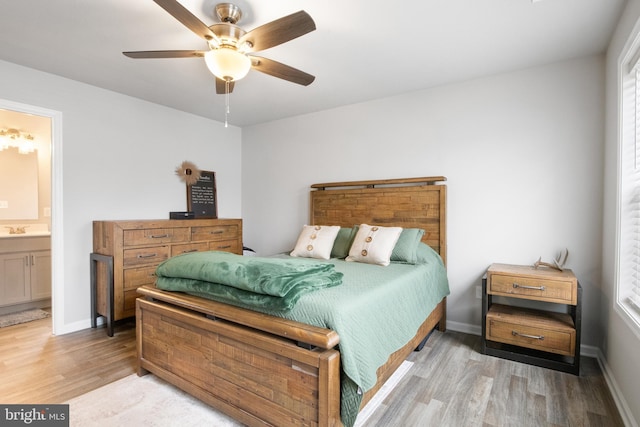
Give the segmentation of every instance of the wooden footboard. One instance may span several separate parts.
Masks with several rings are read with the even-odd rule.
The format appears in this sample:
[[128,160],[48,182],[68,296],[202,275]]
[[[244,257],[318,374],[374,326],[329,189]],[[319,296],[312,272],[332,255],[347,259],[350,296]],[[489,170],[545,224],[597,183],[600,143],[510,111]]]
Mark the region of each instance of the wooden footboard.
[[340,404],[339,399],[340,361],[338,351],[331,349],[306,350],[286,339],[219,319],[211,319],[201,314],[162,302],[137,299],[137,330],[139,374],[150,372],[249,426],[340,426]]
[[[138,374],[152,373],[243,423],[250,426],[341,426],[340,411],[340,354],[334,347],[339,342],[335,332],[179,293],[165,292],[149,287],[138,289],[146,297],[137,299],[137,328]],[[444,331],[446,299],[443,300],[422,325],[416,335],[406,346],[394,353],[378,371],[378,384],[365,394],[362,405],[366,404],[411,352],[433,328],[439,325]],[[315,347],[310,350],[297,345],[298,341],[309,343]]]

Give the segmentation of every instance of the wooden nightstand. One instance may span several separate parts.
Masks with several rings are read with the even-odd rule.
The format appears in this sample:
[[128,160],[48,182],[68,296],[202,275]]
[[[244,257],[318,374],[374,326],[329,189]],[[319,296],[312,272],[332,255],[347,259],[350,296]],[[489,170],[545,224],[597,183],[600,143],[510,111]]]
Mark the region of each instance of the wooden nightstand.
[[[579,375],[581,314],[581,297],[582,289],[572,271],[567,269],[560,271],[544,267],[523,266],[503,264],[492,264],[483,278],[482,341],[482,353],[490,355]],[[516,306],[514,299],[551,303],[559,305],[559,312],[542,310],[534,307],[524,308]],[[500,304],[494,303],[493,298],[503,297]]]

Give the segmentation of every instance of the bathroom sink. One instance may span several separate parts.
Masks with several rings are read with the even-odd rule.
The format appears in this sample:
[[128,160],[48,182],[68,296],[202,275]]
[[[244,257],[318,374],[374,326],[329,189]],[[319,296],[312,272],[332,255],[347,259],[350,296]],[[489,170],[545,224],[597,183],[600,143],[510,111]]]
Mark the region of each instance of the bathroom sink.
[[[46,236],[50,236],[49,226],[46,224],[5,224],[0,226],[0,238],[32,237]],[[24,233],[11,233],[11,228],[17,230],[24,227]]]

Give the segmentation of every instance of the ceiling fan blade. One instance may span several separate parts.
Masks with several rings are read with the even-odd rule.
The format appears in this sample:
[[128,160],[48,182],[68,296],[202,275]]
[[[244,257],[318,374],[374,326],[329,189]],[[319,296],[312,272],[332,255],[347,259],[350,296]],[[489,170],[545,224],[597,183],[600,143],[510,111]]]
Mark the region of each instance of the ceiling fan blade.
[[206,52],[205,51],[187,50],[162,50],[160,51],[138,51],[122,52],[125,56],[136,59],[171,58],[182,58],[203,57]]
[[[216,93],[219,94],[226,94],[226,83],[223,79],[216,78]],[[230,83],[229,81],[229,92],[230,94],[233,90],[235,82],[231,81]]]
[[251,30],[239,39],[238,46],[242,46],[244,42],[248,46],[245,50],[248,52],[261,51],[279,45],[308,33],[316,29],[315,23],[311,17],[304,11],[300,11],[295,13],[273,21]]
[[263,73],[298,84],[306,86],[310,84],[315,80],[314,76],[289,66],[269,59],[255,56],[250,56],[252,63],[252,68]]
[[220,41],[216,35],[212,32],[210,28],[183,6],[175,0],[153,0],[156,3],[180,22],[197,35],[202,38],[215,44],[219,45]]

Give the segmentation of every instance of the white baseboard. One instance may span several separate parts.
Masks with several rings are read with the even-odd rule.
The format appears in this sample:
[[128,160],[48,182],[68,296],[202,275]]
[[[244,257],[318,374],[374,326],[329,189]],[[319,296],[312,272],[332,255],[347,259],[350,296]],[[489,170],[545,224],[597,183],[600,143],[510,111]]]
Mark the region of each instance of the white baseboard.
[[458,322],[447,320],[446,323],[446,328],[456,332],[466,333],[472,335],[481,336],[482,332],[481,326]]
[[601,350],[597,348],[597,356],[596,358],[599,364],[606,382],[611,393],[613,399],[619,411],[624,424],[627,427],[638,427],[638,424],[633,415],[622,393],[621,392]]
[[[90,319],[86,319],[69,324],[64,324],[61,330],[56,331],[56,335],[62,335],[90,328],[91,327],[91,323]],[[104,319],[100,316],[97,320],[97,325],[100,326],[105,323]]]
[[[582,344],[580,347],[581,355],[582,356],[595,358],[599,364],[606,382],[623,421],[626,427],[640,427],[634,418],[627,403],[616,382],[608,366],[601,350],[597,347]],[[446,324],[447,328],[453,331],[480,336],[482,332],[481,326],[447,320]]]

